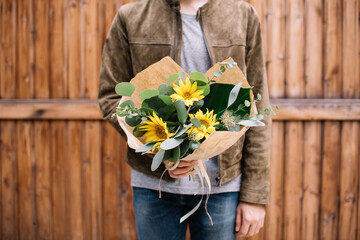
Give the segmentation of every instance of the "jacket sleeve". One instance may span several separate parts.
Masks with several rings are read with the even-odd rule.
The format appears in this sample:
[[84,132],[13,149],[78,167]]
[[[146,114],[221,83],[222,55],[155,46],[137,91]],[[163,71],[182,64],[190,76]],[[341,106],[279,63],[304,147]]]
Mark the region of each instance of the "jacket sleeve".
[[[242,157],[242,177],[240,193],[240,201],[261,204],[268,204],[269,200],[270,186],[269,174],[270,160],[270,147],[271,127],[272,121],[270,116],[264,115],[264,120],[265,126],[251,127],[246,131]],[[256,105],[259,113],[263,113],[264,109],[269,107],[269,97],[265,63],[262,42],[260,22],[257,13],[254,8],[250,4],[248,19],[246,58],[246,73],[248,82],[253,87],[253,91],[255,98],[259,92],[262,97],[262,101],[257,101]]]
[[133,76],[131,59],[129,46],[123,15],[120,7],[112,23],[104,44],[102,55],[102,61],[100,70],[100,74],[98,98],[98,102],[102,113],[105,120],[109,121],[116,130],[126,139],[126,136],[119,124],[116,116],[111,117],[115,112],[121,97],[115,93],[115,88],[118,82],[130,81]]

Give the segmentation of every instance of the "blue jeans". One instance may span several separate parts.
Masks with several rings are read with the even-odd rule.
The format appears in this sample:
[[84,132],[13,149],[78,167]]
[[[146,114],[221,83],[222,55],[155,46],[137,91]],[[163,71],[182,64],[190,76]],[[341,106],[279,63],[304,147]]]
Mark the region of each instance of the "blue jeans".
[[163,192],[160,200],[158,191],[143,188],[133,187],[133,200],[135,213],[136,227],[139,240],[181,240],[185,239],[187,223],[189,224],[190,232],[192,240],[227,240],[236,239],[235,230],[236,209],[239,201],[239,192],[231,192],[211,194],[207,206],[208,211],[212,218],[214,224],[212,226],[204,208],[206,196],[204,196],[203,202],[198,210],[180,225],[180,218],[192,209],[200,200],[201,196],[175,194]]

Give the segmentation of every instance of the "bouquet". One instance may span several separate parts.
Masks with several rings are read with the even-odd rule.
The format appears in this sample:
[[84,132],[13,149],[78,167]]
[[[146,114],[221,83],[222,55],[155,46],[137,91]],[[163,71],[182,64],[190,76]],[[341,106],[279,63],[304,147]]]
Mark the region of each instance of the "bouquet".
[[[189,75],[168,56],[155,63],[136,75],[130,82],[122,82],[117,85],[115,91],[122,97],[116,112],[120,126],[127,135],[128,145],[140,153],[153,155],[151,170],[156,170],[162,162],[166,162],[166,170],[175,169],[181,160],[206,160],[220,154],[237,142],[244,133],[251,127],[264,126],[262,119],[271,112],[275,114],[272,109],[265,109],[264,113],[258,113],[255,103],[261,100],[261,95],[257,94],[255,99],[250,86],[242,72],[234,60],[230,58],[216,64],[205,73],[193,72]],[[204,194],[204,186],[207,185],[208,192],[212,191],[210,183],[203,161],[199,161],[189,175],[199,174],[201,187]],[[185,216],[181,218],[180,223],[197,210],[202,200],[200,200],[199,204]]]

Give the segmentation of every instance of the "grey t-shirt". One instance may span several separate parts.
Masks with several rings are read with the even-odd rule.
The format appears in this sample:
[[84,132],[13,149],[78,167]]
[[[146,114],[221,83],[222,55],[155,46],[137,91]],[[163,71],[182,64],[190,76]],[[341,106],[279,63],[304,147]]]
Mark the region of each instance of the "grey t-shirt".
[[[195,70],[204,74],[211,66],[210,56],[206,46],[206,43],[201,29],[200,22],[196,21],[196,15],[181,13],[183,30],[183,42],[181,60],[181,67],[189,74]],[[218,158],[214,157],[204,161],[211,183],[212,187],[211,193],[232,192],[240,192],[241,174],[231,181],[220,186],[216,186],[216,179],[219,175]],[[195,176],[195,183],[191,177],[187,176],[182,179],[180,185],[178,179],[174,182],[169,182],[161,181],[161,191],[180,194],[193,194],[198,189],[200,182],[199,176]],[[135,187],[139,187],[157,190],[159,189],[159,179],[145,175],[145,174],[134,169],[131,169],[131,185]]]

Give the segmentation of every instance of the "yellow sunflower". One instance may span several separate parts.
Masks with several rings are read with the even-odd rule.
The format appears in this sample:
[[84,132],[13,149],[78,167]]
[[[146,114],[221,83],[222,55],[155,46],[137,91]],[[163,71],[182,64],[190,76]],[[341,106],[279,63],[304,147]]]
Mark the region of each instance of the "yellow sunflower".
[[196,80],[192,85],[188,77],[186,77],[185,83],[181,80],[179,81],[179,85],[174,84],[173,87],[175,93],[170,96],[172,98],[176,100],[183,101],[184,101],[185,105],[189,107],[193,105],[193,102],[201,100],[205,96],[201,95],[204,91],[204,89],[197,90],[197,84]]
[[154,149],[153,150],[158,147],[161,143],[163,141],[169,138],[175,134],[173,133],[169,133],[167,127],[166,123],[164,123],[162,119],[158,117],[156,113],[154,112],[153,111],[153,116],[149,115],[150,121],[145,121],[143,126],[140,126],[138,130],[147,132],[143,135],[146,139],[146,142],[157,141],[161,141],[154,145]]
[[216,114],[213,114],[213,109],[210,113],[208,109],[207,110],[205,114],[201,111],[203,110],[199,110],[194,114],[189,114],[190,119],[191,118],[195,118],[199,119],[201,125],[200,127],[196,127],[192,126],[190,128],[187,132],[192,139],[189,140],[191,140],[200,141],[203,137],[207,138],[214,130],[215,132],[215,128],[214,126],[219,123],[216,120]]

